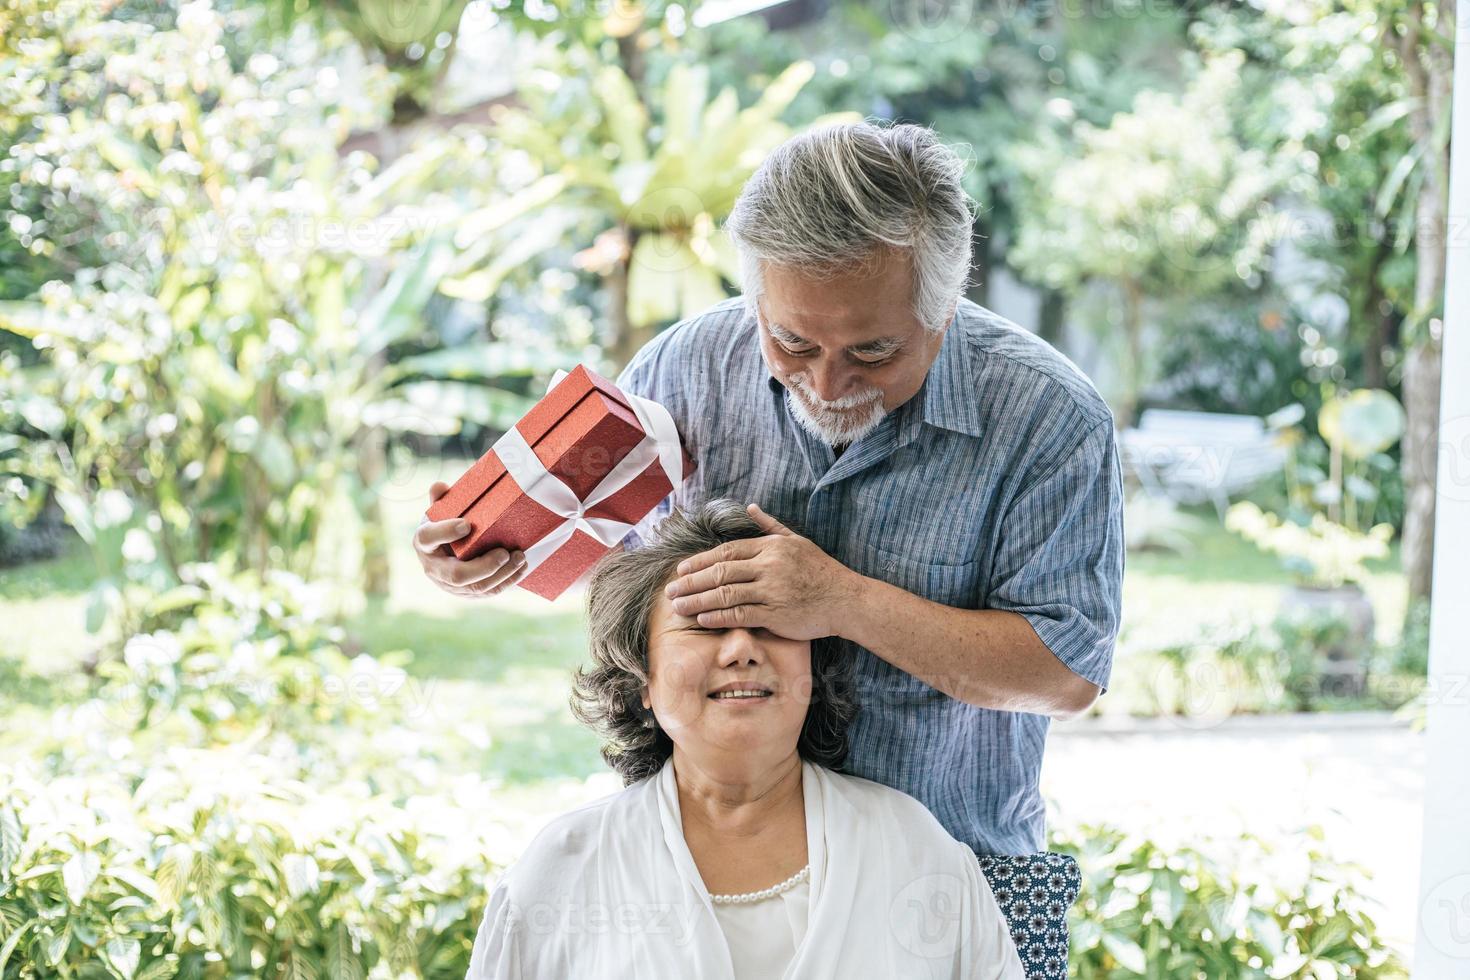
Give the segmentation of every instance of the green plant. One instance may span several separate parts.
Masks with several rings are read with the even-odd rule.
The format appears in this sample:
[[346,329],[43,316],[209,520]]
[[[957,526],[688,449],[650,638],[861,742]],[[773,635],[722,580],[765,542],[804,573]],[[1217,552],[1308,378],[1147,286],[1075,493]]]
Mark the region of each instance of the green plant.
[[119,730],[199,746],[235,742],[257,730],[311,731],[313,725],[363,722],[378,709],[371,699],[347,695],[349,680],[369,695],[387,685],[403,656],[376,659],[349,656],[344,629],[328,619],[333,606],[330,584],[306,582],[283,570],[235,572],[227,564],[188,564],[181,569],[181,585],[127,605],[140,613],[116,655],[98,658],[96,703]]
[[1402,384],[1409,428],[1397,460],[1404,490],[1402,555],[1412,597],[1426,597],[1430,590],[1434,493],[1425,483],[1434,472],[1438,422],[1434,383],[1440,372],[1441,347],[1434,324],[1442,314],[1446,236],[1435,231],[1445,225],[1449,164],[1453,6],[1432,0],[1309,2],[1241,18],[1223,8],[1207,11],[1200,37],[1220,48],[1244,48],[1258,78],[1257,97],[1245,100],[1264,140],[1280,143],[1301,171],[1290,184],[1306,200],[1327,212],[1331,233],[1302,236],[1308,252],[1331,263],[1325,270],[1330,287],[1348,299],[1350,347],[1362,350],[1362,383],[1375,387]]
[[1120,427],[1130,426],[1141,390],[1153,379],[1152,352],[1144,343],[1145,296],[1167,295],[1179,300],[1211,295],[1229,283],[1256,275],[1272,240],[1269,198],[1279,177],[1276,163],[1262,149],[1242,145],[1232,127],[1229,108],[1237,88],[1241,57],[1235,53],[1208,60],[1181,96],[1149,91],[1139,93],[1132,111],[1118,113],[1106,127],[1078,123],[1076,147],[1044,131],[1036,143],[1016,149],[1017,163],[1029,187],[1009,261],[1031,279],[1048,287],[1074,292],[1093,279],[1111,285],[1120,304],[1117,313],[1095,323],[1097,335],[1124,345],[1113,353],[1122,379],[1113,402]]
[[[0,977],[142,978],[248,976],[462,978],[484,900],[486,875],[507,859],[507,834],[493,818],[492,783],[463,775],[469,752],[453,731],[432,722],[430,694],[385,658],[346,655],[340,629],[327,622],[322,592],[281,571],[265,575],[191,564],[181,585],[152,599],[140,626],[76,701],[48,704],[49,724],[5,730],[0,777]],[[13,698],[26,696],[7,687],[0,703],[15,718]]]
[[1411,600],[1406,612],[1403,630],[1399,641],[1387,654],[1386,660],[1388,669],[1403,674],[1422,677],[1427,675],[1429,660],[1430,604],[1428,600]]
[[7,764],[0,774],[0,977],[110,977],[125,980],[226,976],[463,978],[484,899],[483,880],[499,853],[498,828],[484,817],[487,801],[469,796],[395,798],[370,792],[357,780],[308,786],[275,759],[246,749],[195,750],[177,747],[164,756],[122,759],[110,772],[46,776]]
[[[1398,441],[1404,430],[1404,413],[1397,400],[1386,391],[1369,389],[1338,392],[1325,400],[1317,420],[1318,431],[1329,450],[1329,468],[1326,478],[1310,486],[1304,486],[1292,479],[1292,471],[1288,468],[1288,480],[1294,503],[1305,504],[1303,497],[1310,495],[1310,502],[1324,509],[1330,519],[1358,531],[1372,528],[1380,492],[1374,478],[1374,468],[1391,473],[1391,462],[1383,454]],[[1287,440],[1293,447],[1297,440]]]
[[1377,471],[1392,474],[1392,464],[1383,453],[1396,442],[1403,430],[1403,411],[1388,392],[1373,390],[1337,392],[1324,400],[1317,422],[1321,445],[1327,447],[1327,471],[1316,464],[1313,442],[1299,425],[1306,411],[1299,403],[1280,410],[1268,420],[1287,451],[1285,466],[1287,493],[1286,518],[1264,512],[1255,502],[1244,501],[1231,506],[1225,525],[1270,553],[1278,554],[1301,583],[1323,589],[1361,582],[1366,574],[1366,559],[1386,557],[1394,528],[1388,523],[1372,523],[1380,491],[1371,476]]
[[1325,852],[1321,827],[1307,826],[1299,839],[1274,843],[1249,834],[1237,839],[1164,840],[1111,827],[1084,826],[1052,832],[1050,849],[1076,857],[1083,875],[1083,889],[1071,913],[1071,963],[1079,980],[1143,977],[1259,978],[1317,980],[1344,977],[1366,979],[1407,977],[1407,970],[1378,934],[1363,887],[1367,879],[1358,867],[1336,863]]
[[1247,501],[1233,505],[1227,515],[1227,526],[1267,551],[1280,555],[1301,583],[1321,588],[1334,588],[1361,581],[1366,574],[1365,559],[1386,557],[1394,530],[1391,524],[1374,520],[1381,495],[1380,483],[1394,480],[1394,464],[1386,454],[1403,433],[1403,410],[1385,390],[1336,391],[1325,398],[1316,420],[1320,439],[1309,436],[1300,425],[1307,412],[1301,404],[1292,404],[1267,418],[1285,451],[1286,498],[1283,517],[1266,513],[1257,504]]
[[1146,692],[1151,701],[1151,708],[1161,714],[1190,718],[1214,719],[1258,706],[1260,685],[1255,661],[1238,656],[1244,639],[1222,631],[1220,636],[1205,636],[1167,645],[1140,656],[1151,665],[1159,666],[1148,675]]
[[28,557],[21,541],[21,531],[35,522],[47,500],[46,488],[37,481],[6,471],[19,458],[21,445],[30,429],[24,414],[32,407],[20,393],[20,383],[23,375],[19,357],[15,352],[0,348],[0,567]]
[[[1406,648],[1398,643],[1368,652],[1365,641],[1336,608],[1286,612],[1264,620],[1249,619],[1210,626],[1179,642],[1132,651],[1123,662],[1129,671],[1129,686],[1143,697],[1136,711],[1148,715],[1176,716],[1189,724],[1210,725],[1230,715],[1335,710],[1397,709],[1423,689],[1423,676],[1400,664]],[[1405,638],[1410,650],[1417,641]]]
[[[1170,310],[1172,328],[1168,347],[1160,353],[1160,377],[1167,380],[1154,389],[1170,407],[1265,417],[1284,404],[1310,397],[1317,389],[1304,380],[1312,369],[1302,363],[1307,354],[1300,333],[1305,325],[1288,316],[1290,308],[1281,301],[1237,283],[1223,289],[1220,296],[1181,303],[1178,310]],[[1315,414],[1315,402],[1307,407]]]
[[[356,127],[382,122],[394,93],[384,72],[343,55],[333,60],[326,41],[307,34],[271,47],[250,47],[252,16],[196,2],[181,9],[174,29],[111,21],[101,33],[77,4],[54,11],[55,44],[26,47],[36,77],[62,80],[39,89],[33,124],[7,160],[27,185],[49,188],[26,217],[36,251],[71,263],[75,274],[45,283],[37,300],[0,305],[0,328],[27,338],[42,361],[17,373],[18,411],[26,424],[19,446],[0,445],[0,473],[47,484],[98,562],[91,627],[137,615],[116,605],[134,583],[158,593],[179,583],[182,566],[231,552],[243,566],[385,590],[387,549],[381,517],[386,445],[404,432],[450,434],[465,420],[509,424],[529,403],[521,394],[468,383],[487,374],[527,375],[557,365],[559,358],[483,344],[392,360],[396,346],[423,331],[423,312],[466,235],[488,245],[529,204],[462,201],[452,221],[426,214],[419,189],[444,183],[443,169],[471,154],[463,140],[432,141],[383,171],[366,154],[339,155],[340,140]],[[71,254],[75,222],[87,223],[100,255]]]
[[1306,527],[1267,513],[1251,501],[1234,503],[1227,512],[1226,527],[1265,550],[1281,556],[1284,564],[1302,583],[1323,588],[1332,588],[1361,581],[1367,574],[1366,559],[1387,557],[1393,528],[1385,524],[1377,525],[1366,533],[1358,532],[1330,520],[1323,514],[1314,514]]
[[1315,711],[1324,697],[1352,696],[1355,692],[1341,690],[1341,680],[1325,673],[1329,651],[1345,648],[1357,642],[1347,621],[1330,609],[1313,612],[1279,616],[1274,622],[1271,632],[1272,643],[1268,650],[1276,662],[1276,675],[1288,705],[1294,711]]
[[[793,133],[780,117],[815,71],[804,60],[788,66],[749,107],[741,108],[734,87],[725,87],[711,98],[708,67],[682,60],[673,62],[655,99],[646,100],[621,66],[601,63],[594,51],[546,44],[520,92],[524,108],[497,107],[494,116],[498,138],[530,155],[549,181],[557,181],[556,204],[567,210],[551,216],[554,221],[574,220],[578,213],[595,215],[609,228],[577,258],[579,267],[605,277],[609,296],[609,357],[624,364],[662,322],[692,314],[727,297],[723,281],[739,281],[734,248],[717,224],[728,214],[743,185],[767,153]],[[487,298],[504,276],[507,264],[490,249],[476,249],[469,269],[445,282],[445,293],[478,301]],[[816,122],[855,118],[854,114],[833,114]]]

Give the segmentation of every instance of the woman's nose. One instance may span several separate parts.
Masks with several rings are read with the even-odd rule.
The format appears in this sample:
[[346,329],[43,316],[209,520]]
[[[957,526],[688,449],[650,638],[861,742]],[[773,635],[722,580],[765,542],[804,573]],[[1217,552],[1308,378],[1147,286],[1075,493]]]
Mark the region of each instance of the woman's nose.
[[720,658],[722,665],[751,660],[761,660],[764,656],[764,651],[756,637],[754,629],[740,627],[725,630],[720,650]]

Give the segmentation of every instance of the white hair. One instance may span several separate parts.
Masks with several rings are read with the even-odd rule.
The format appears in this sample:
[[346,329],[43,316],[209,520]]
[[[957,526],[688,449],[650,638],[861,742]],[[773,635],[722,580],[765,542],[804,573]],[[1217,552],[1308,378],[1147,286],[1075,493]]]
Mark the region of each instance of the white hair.
[[778,146],[746,183],[725,225],[738,251],[745,304],[753,316],[763,290],[762,271],[766,263],[819,277],[856,268],[871,270],[873,262],[895,249],[909,258],[913,281],[912,311],[927,330],[943,330],[969,280],[975,202],[961,186],[967,162],[925,126],[874,121],[823,125],[804,132]]

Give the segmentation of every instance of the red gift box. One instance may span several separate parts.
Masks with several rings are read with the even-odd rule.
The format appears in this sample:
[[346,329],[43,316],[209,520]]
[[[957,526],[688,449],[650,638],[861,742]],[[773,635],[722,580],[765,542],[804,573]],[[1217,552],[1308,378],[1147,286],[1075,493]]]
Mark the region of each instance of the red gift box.
[[[608,380],[580,364],[557,383],[515,426],[544,468],[583,501],[628,454],[642,443],[646,434],[626,395]],[[472,530],[449,546],[458,559],[469,560],[495,547],[526,551],[567,521],[524,492],[492,446],[426,513],[431,522],[461,517],[469,521]],[[548,599],[555,599],[612,548],[578,527],[565,542],[520,580],[519,586]],[[617,492],[586,509],[586,518],[605,518],[636,525],[673,490],[660,460],[656,459]],[[682,479],[693,473],[696,464],[681,447]]]

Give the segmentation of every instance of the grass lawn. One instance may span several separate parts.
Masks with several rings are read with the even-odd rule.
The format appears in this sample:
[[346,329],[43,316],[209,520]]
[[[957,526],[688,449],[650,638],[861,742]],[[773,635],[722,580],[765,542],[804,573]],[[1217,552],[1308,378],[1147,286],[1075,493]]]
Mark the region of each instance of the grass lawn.
[[18,567],[0,569],[0,660],[13,667],[19,665],[30,673],[47,674],[68,669],[76,664],[92,646],[84,627],[86,595],[95,577],[94,565],[89,554],[76,539],[71,550],[60,558]]
[[[1159,646],[1197,635],[1203,627],[1237,618],[1258,620],[1273,617],[1289,579],[1276,558],[1223,528],[1212,510],[1198,510],[1203,530],[1193,538],[1194,550],[1184,556],[1160,552],[1130,552],[1125,561],[1124,608],[1124,635],[1142,647]],[[1386,644],[1399,637],[1407,599],[1406,581],[1401,572],[1397,543],[1387,558],[1369,562],[1370,578],[1364,586],[1374,606],[1377,639]]]
[[[519,590],[488,600],[468,600],[443,594],[424,578],[408,543],[422,513],[423,500],[387,500],[393,551],[391,558],[392,594],[374,601],[350,625],[350,633],[366,652],[380,655],[403,649],[413,651],[407,669],[420,686],[421,704],[433,723],[458,726],[475,734],[471,741],[484,746],[483,772],[511,788],[541,786],[561,780],[578,781],[605,770],[592,737],[573,720],[567,707],[568,676],[583,656],[581,596],[571,593],[552,604]],[[1287,578],[1273,557],[1264,555],[1207,516],[1191,554],[1137,553],[1128,556],[1125,578],[1124,627],[1118,663],[1163,644],[1202,635],[1214,624],[1271,618]],[[91,564],[81,546],[55,560],[0,572],[0,682],[22,700],[43,699],[48,688],[74,689],[75,670],[91,645],[83,624]],[[1388,643],[1396,637],[1406,598],[1396,555],[1376,564],[1368,587],[1377,611],[1379,639]],[[1138,704],[1124,692],[1107,704],[1109,713]],[[464,465],[445,463],[443,471],[458,474]],[[1135,674],[1119,668],[1114,675],[1120,682]]]

